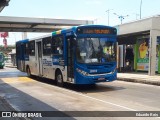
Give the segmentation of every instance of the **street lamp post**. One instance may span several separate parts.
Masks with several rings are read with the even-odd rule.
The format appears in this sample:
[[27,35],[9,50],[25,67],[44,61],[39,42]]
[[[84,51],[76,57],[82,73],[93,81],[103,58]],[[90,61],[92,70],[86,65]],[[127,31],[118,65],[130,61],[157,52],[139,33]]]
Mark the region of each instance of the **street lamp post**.
[[141,18],[141,14],[142,4],[142,0],[140,2],[140,20]]
[[108,13],[108,27],[109,25],[109,12],[114,9],[109,9],[105,11]]
[[119,20],[120,19],[122,25],[122,22],[124,18],[129,16],[130,15],[123,16],[121,15],[117,15],[115,12],[114,15],[118,16]]

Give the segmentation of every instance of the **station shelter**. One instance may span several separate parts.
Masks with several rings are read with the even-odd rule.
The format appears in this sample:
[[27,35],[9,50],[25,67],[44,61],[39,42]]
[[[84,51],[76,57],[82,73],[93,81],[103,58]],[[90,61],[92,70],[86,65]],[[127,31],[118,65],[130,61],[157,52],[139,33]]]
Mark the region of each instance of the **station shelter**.
[[123,24],[116,26],[118,33],[118,37],[117,58],[117,67],[120,72],[137,71],[137,72],[142,71],[148,72],[148,75],[151,75],[160,74],[160,16],[155,16],[148,18],[124,24]]

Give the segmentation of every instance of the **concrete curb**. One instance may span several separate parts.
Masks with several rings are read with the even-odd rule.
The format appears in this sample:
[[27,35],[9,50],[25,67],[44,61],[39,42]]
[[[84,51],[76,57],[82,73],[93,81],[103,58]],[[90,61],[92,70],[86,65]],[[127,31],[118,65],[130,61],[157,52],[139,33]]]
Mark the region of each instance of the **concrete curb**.
[[160,81],[146,80],[143,79],[142,81],[142,79],[140,80],[132,78],[122,78],[118,77],[117,80],[122,81],[131,82],[140,83],[147,84],[160,86]]

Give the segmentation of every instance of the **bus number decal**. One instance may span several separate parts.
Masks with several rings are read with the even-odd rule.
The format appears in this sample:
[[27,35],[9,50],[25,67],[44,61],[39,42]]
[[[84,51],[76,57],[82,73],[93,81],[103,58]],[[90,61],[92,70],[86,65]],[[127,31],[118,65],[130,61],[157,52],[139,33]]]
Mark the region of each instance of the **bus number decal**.
[[52,66],[52,62],[47,60],[48,59],[43,59],[43,65],[46,66]]

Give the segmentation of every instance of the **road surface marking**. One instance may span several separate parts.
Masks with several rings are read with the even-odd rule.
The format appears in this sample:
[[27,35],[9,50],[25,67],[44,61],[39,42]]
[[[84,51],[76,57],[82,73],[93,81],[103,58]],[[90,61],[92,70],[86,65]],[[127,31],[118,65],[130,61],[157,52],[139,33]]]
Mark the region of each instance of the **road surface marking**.
[[35,81],[27,77],[17,77],[19,78],[15,77],[11,77],[13,78],[1,78],[2,81],[6,83],[11,83],[24,82],[33,82]]
[[68,92],[82,96],[88,98],[101,102],[103,102],[103,103],[112,105],[118,107],[128,110],[133,111],[137,111],[137,110],[127,107],[120,105],[110,102],[99,99],[89,96],[85,95],[81,93],[80,93],[70,90],[64,88],[56,87],[58,86],[52,86],[57,88],[55,89],[58,89]]
[[[110,102],[99,99],[89,96],[85,95],[81,93],[80,93],[70,90],[63,88],[59,88],[61,87],[53,86],[61,90],[75,94],[88,98],[101,102],[106,103],[104,104],[108,104],[121,108],[132,111],[138,111],[138,110],[127,107],[120,105]],[[160,119],[160,117],[153,117],[156,118]]]

